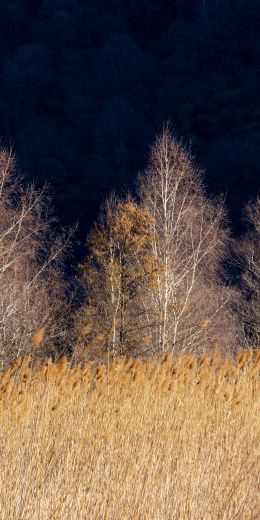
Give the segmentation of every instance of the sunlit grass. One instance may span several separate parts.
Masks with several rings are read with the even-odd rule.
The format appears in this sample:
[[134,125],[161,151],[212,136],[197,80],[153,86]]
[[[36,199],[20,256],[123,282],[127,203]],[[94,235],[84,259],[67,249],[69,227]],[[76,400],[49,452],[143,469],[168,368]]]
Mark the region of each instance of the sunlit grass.
[[1,468],[0,519],[4,520],[153,519],[244,519],[258,519],[260,511],[258,506],[259,478],[259,387],[260,351],[242,351],[236,360],[221,360],[218,352],[198,358],[182,355],[175,359],[168,355],[159,360],[144,363],[139,359],[118,359],[116,363],[96,368],[90,365],[72,367],[64,357],[57,365],[50,362],[32,369],[30,357],[18,362],[0,376],[0,446]]

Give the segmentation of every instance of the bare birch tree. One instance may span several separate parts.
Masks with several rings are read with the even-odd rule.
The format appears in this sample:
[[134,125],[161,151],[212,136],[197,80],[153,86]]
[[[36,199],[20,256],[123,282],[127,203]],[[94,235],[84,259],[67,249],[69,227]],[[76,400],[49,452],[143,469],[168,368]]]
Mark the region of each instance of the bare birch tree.
[[0,156],[0,362],[1,366],[18,356],[27,353],[32,348],[31,341],[32,335],[38,330],[44,330],[42,345],[42,351],[51,349],[64,338],[65,330],[65,317],[67,310],[65,294],[66,285],[63,279],[63,258],[64,252],[70,240],[70,235],[55,237],[52,227],[52,221],[49,209],[49,199],[46,189],[38,190],[32,185],[26,185],[17,171],[13,154],[5,149],[0,149]]
[[182,350],[196,351],[217,346],[227,349],[234,345],[236,327],[230,307],[233,292],[225,286],[223,270],[221,266],[228,240],[228,232],[223,204],[207,198],[204,191],[201,172],[194,164],[190,152],[172,137],[167,128],[152,146],[149,164],[146,170],[139,178],[139,197],[141,206],[150,216],[153,254],[162,268],[157,274],[157,285],[146,293],[146,308],[151,322],[156,318],[156,327],[150,329],[153,336],[154,349],[177,351]]
[[244,336],[247,346],[259,348],[260,344],[260,196],[254,202],[250,202],[245,209],[245,215],[250,229],[242,239],[238,242],[237,249],[238,264],[241,270],[241,279],[242,299],[238,308],[237,306],[239,317],[243,325]]

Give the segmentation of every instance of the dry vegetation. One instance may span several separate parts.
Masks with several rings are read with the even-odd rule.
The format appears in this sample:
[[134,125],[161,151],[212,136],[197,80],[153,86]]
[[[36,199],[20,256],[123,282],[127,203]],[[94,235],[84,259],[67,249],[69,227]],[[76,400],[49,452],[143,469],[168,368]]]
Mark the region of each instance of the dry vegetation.
[[198,358],[183,355],[173,359],[169,354],[157,361],[144,362],[120,357],[116,363],[97,367],[93,365],[73,366],[64,358],[57,364],[31,365],[30,358],[19,361],[1,375],[0,389],[1,439],[1,485],[0,502],[1,520],[159,519],[244,519],[258,519],[260,513],[257,497],[259,489],[258,457],[259,431],[259,382],[260,352],[251,350],[240,352],[236,360],[221,360],[217,352],[210,357],[206,354]]
[[68,252],[73,230],[64,231],[57,228],[57,222],[52,211],[47,187],[40,189],[26,183],[19,173],[13,153],[0,147],[0,303],[0,371],[18,356],[24,356],[31,348],[30,342],[33,331],[44,328],[45,332],[42,345],[41,355],[54,354],[57,345],[64,344],[69,320],[70,303],[71,297],[68,293],[68,285],[65,281],[64,272],[64,264],[65,256]]

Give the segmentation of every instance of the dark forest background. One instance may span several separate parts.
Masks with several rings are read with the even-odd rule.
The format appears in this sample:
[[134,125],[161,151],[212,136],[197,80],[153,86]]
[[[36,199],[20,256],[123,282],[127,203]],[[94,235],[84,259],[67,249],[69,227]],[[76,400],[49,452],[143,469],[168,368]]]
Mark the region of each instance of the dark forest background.
[[240,215],[243,205],[256,194],[258,187],[260,130],[259,126],[260,4],[259,0],[127,0],[32,0],[0,1],[1,40],[0,45],[0,134],[2,144],[13,145],[21,170],[29,177],[43,183],[48,180],[53,188],[54,202],[63,223],[79,222],[80,237],[84,237],[98,211],[99,204],[112,189],[118,192],[125,187],[133,186],[137,172],[144,167],[150,145],[167,120],[171,120],[171,130],[186,143],[192,143],[192,149],[202,167],[206,169],[205,180],[210,193],[224,192],[235,232],[240,230]]

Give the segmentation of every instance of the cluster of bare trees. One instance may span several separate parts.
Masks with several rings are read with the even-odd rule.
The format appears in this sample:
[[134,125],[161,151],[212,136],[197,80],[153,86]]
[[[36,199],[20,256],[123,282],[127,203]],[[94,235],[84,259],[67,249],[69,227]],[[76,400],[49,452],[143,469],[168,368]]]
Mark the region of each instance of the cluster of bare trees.
[[80,267],[80,279],[85,292],[85,299],[74,317],[74,329],[68,333],[71,311],[71,303],[63,273],[64,254],[70,245],[71,234],[55,234],[47,191],[25,183],[17,171],[13,154],[3,148],[0,153],[0,366],[32,349],[32,338],[36,331],[41,340],[41,354],[46,355],[66,348],[68,340],[73,341],[74,355],[79,358],[106,356],[114,360],[117,355],[154,355],[160,352],[199,352],[216,348],[231,352],[242,345],[259,346],[259,262],[260,198],[246,207],[247,218],[251,228],[244,238],[236,243],[235,250],[241,273],[241,289],[229,286],[223,266],[229,255],[231,240],[224,207],[222,200],[210,199],[205,193],[202,173],[196,165],[190,152],[166,128],[153,145],[146,170],[139,177],[136,197],[127,196],[123,201],[112,195],[105,204],[99,220],[88,237],[88,257]]
[[[124,353],[170,351],[198,351],[218,347],[224,350],[232,350],[237,346],[238,326],[236,316],[232,309],[237,293],[227,285],[223,268],[229,241],[229,235],[223,202],[207,198],[203,186],[201,172],[195,165],[190,153],[166,129],[152,147],[148,167],[139,177],[137,199],[123,202],[113,200],[108,202],[103,212],[102,220],[93,231],[88,244],[89,256],[82,268],[84,281],[87,287],[87,302],[80,314],[82,329],[86,331],[85,341],[89,349],[91,344],[114,355]],[[110,340],[103,342],[103,333]],[[85,321],[87,328],[82,327]],[[81,336],[81,347],[84,342]]]
[[70,235],[54,235],[47,190],[39,189],[32,185],[26,185],[17,170],[13,154],[3,148],[0,152],[0,367],[17,356],[27,353],[32,347],[31,342],[33,334],[38,330],[42,330],[42,352],[49,352],[58,342],[62,342],[65,332],[65,318],[67,310],[68,301],[65,297],[66,285],[63,278],[63,256],[70,239]]

